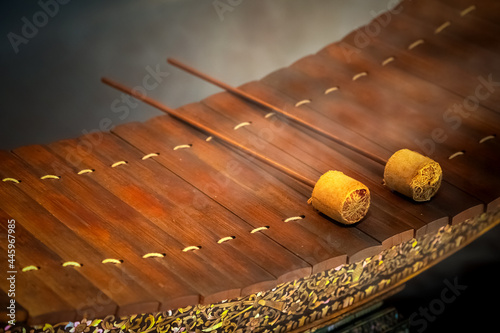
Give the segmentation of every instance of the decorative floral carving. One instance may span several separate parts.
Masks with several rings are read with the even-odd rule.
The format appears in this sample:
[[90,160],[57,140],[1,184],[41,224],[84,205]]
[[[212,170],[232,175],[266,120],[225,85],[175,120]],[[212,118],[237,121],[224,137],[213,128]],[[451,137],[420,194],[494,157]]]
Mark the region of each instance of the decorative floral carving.
[[486,213],[458,225],[442,227],[437,233],[423,236],[401,244],[364,260],[315,274],[309,277],[282,284],[271,290],[241,298],[210,305],[197,305],[170,311],[129,316],[118,318],[108,316],[102,320],[84,320],[73,323],[63,323],[30,328],[19,325],[0,328],[0,333],[22,332],[39,333],[56,333],[68,332],[75,333],[170,332],[175,333],[188,332],[225,332],[229,333],[260,332],[284,332],[303,327],[314,322],[331,317],[339,310],[355,306],[367,298],[382,294],[391,287],[404,283],[408,279],[469,243],[494,226],[500,223],[500,210],[490,213]]

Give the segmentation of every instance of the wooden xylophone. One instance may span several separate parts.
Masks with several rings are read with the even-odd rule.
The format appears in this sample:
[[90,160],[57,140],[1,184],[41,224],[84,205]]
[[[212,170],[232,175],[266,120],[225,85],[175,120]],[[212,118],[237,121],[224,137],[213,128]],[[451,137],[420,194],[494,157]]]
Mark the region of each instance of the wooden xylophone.
[[[365,264],[382,255],[395,259],[395,246],[413,251],[419,239],[440,236],[445,247],[459,238],[441,237],[442,230],[457,230],[461,223],[489,211],[492,216],[489,226],[499,223],[495,212],[500,203],[500,143],[500,3],[492,0],[405,1],[342,39],[309,56],[239,88],[386,161],[397,149],[406,148],[421,152],[439,162],[445,175],[440,191],[429,203],[417,203],[387,189],[382,182],[384,165],[267,109],[225,91],[182,107],[178,111],[204,125],[312,180],[331,169],[339,170],[369,186],[373,200],[368,214],[360,223],[346,227],[315,211],[307,202],[311,188],[276,169],[171,116],[159,116],[143,123],[130,123],[113,128],[109,133],[94,132],[78,138],[0,152],[0,212],[3,238],[1,248],[7,254],[9,229],[15,229],[15,261],[9,271],[14,271],[18,320],[24,310],[30,325],[150,313],[172,314],[173,309],[209,304],[254,295],[313,276],[327,277],[351,264],[351,282],[359,281]],[[2,304],[10,304],[10,280],[0,280]],[[412,276],[434,262],[420,261],[413,272],[403,277]],[[347,309],[355,301],[354,297],[342,306]]]

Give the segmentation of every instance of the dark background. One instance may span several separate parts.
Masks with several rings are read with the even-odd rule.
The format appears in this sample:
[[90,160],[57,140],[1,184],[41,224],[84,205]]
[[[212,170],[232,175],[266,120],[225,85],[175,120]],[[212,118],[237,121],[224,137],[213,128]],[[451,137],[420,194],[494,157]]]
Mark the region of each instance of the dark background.
[[145,105],[139,105],[126,120],[111,112],[111,103],[121,94],[100,83],[100,77],[107,76],[131,86],[141,85],[147,66],[169,72],[169,76],[148,95],[174,107],[197,101],[220,90],[167,64],[166,57],[176,57],[235,86],[257,79],[306,55],[315,52],[373,18],[371,11],[377,13],[387,8],[389,0],[322,1],[286,0],[269,1],[257,0],[231,0],[236,6],[219,16],[211,0],[152,0],[142,1],[120,0],[71,0],[60,8],[27,44],[20,44],[17,55],[7,37],[10,32],[21,35],[24,17],[33,23],[33,17],[42,10],[37,1],[11,1],[2,1],[0,56],[2,63],[0,108],[2,115],[0,126],[0,149],[9,149],[28,144],[50,142],[63,138],[77,137],[85,130],[97,129],[102,118],[109,117],[115,126],[121,123],[147,119],[160,113]]
[[[10,1],[1,3],[0,59],[2,70],[0,76],[0,149],[12,149],[23,145],[48,143],[60,139],[80,136],[83,132],[98,129],[101,119],[108,118],[116,125],[125,122],[146,120],[161,113],[142,103],[123,120],[112,112],[111,105],[121,94],[100,83],[100,76],[108,76],[130,86],[141,85],[147,66],[170,73],[157,88],[148,92],[150,96],[174,107],[197,101],[220,90],[166,64],[166,56],[175,57],[232,85],[238,85],[261,77],[333,42],[372,19],[374,14],[386,9],[392,1],[384,0],[327,1],[285,0],[233,0],[232,10],[218,14],[211,0],[169,0],[161,1],[103,0],[72,1],[60,6],[55,14],[24,44],[20,44],[17,54],[8,38],[10,32],[21,36],[25,18],[31,22],[41,8],[37,1]],[[500,247],[500,229],[496,228],[471,245],[408,283],[405,291],[388,301],[408,317],[440,296],[445,280],[456,279],[468,288],[431,323],[425,331],[484,330],[497,321],[499,308],[498,270]]]

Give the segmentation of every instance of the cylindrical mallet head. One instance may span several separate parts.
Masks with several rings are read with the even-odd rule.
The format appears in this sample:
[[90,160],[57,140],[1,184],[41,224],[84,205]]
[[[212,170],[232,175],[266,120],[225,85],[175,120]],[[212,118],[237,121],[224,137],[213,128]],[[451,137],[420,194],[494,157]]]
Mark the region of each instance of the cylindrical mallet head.
[[360,182],[346,175],[339,171],[328,171],[320,177],[313,190],[312,195],[308,202],[312,204],[314,208],[335,220],[344,224],[352,224],[361,220],[366,214],[369,208],[370,202],[370,193],[368,188]]
[[407,149],[403,149],[396,152],[391,156],[386,164],[384,171],[384,180],[386,185],[391,189],[411,198],[417,202],[428,201],[435,195],[441,185],[442,177],[442,170],[439,164],[433,160],[418,153]]

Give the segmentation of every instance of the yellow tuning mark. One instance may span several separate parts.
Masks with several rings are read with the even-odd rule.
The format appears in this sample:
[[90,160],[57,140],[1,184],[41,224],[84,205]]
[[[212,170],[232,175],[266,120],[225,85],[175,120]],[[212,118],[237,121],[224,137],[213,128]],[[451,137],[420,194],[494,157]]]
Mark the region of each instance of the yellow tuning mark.
[[182,250],[183,252],[187,252],[197,250],[198,250],[202,247],[196,246],[189,246],[187,247]]
[[127,161],[122,161],[124,160],[120,161],[119,161],[112,164],[111,167],[115,168],[116,167],[120,165],[124,165],[127,164]]
[[305,216],[303,215],[299,215],[301,216],[296,216],[287,218],[282,221],[286,222],[290,222],[300,220],[305,218]]
[[142,157],[142,160],[145,160],[152,157],[156,157],[159,156],[159,153],[151,153],[149,154],[148,154]]
[[60,177],[55,175],[45,175],[39,178],[43,180],[48,179],[60,179]]
[[173,148],[174,151],[181,149],[187,149],[192,147],[192,144],[181,144],[183,145],[178,145]]
[[8,177],[1,180],[4,182],[9,182],[20,183],[20,181],[16,179]]
[[165,256],[165,254],[161,253],[148,253],[144,255],[143,254],[143,258],[160,258]]
[[324,93],[325,95],[335,91],[339,90],[339,87],[337,86],[336,86],[326,89]]
[[468,14],[477,8],[476,7],[475,5],[474,5],[472,5],[468,7],[467,8],[460,12],[460,16],[462,16],[462,17]]
[[220,244],[230,240],[235,239],[235,236],[229,236],[227,237],[222,238],[216,242],[218,243],[219,244]]
[[269,229],[269,227],[268,226],[264,226],[262,227],[258,227],[250,231],[250,233],[257,233],[257,232]]
[[391,56],[391,57],[386,58],[382,63],[382,66],[385,66],[395,60],[395,58]]
[[362,77],[366,76],[369,74],[366,72],[363,72],[359,73],[355,75],[352,77],[352,81],[355,81]]
[[82,267],[82,264],[79,263],[75,261],[67,261],[62,264],[63,267],[73,266],[74,267]]
[[91,173],[95,171],[92,169],[83,169],[81,170],[76,174],[80,175],[88,173]]
[[422,39],[418,39],[420,40],[417,40],[412,43],[408,46],[408,50],[412,50],[413,49],[419,45],[424,44],[424,40]]
[[302,100],[296,103],[295,106],[296,107],[298,107],[302,105],[307,104],[313,102],[309,99],[306,99]]
[[39,267],[32,265],[28,266],[27,266],[23,268],[22,267],[22,272],[35,271],[40,269]]
[[233,127],[235,128],[232,129],[237,130],[242,127],[251,125],[251,122],[244,122],[240,123]]
[[121,260],[110,258],[109,258],[102,260],[103,265],[104,264],[109,263],[115,264],[119,264],[123,263],[123,260]]

